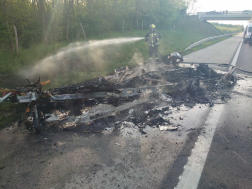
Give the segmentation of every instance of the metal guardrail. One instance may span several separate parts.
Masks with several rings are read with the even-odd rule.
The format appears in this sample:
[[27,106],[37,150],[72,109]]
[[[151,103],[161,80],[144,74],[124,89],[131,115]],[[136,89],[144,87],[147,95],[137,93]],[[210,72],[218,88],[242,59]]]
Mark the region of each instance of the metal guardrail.
[[230,33],[232,34],[227,34],[223,35],[215,36],[203,39],[191,45],[187,48],[184,50],[188,50],[201,44],[205,42],[211,41],[214,40],[225,37],[235,34],[236,33]]

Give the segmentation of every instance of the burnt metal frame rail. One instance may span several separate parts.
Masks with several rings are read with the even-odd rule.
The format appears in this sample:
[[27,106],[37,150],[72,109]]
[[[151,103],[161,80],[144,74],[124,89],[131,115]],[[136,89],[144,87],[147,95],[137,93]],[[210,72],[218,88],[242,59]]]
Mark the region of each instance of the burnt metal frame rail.
[[176,83],[174,84],[170,84],[153,86],[149,86],[133,88],[119,89],[120,93],[112,92],[100,92],[84,93],[66,94],[50,96],[53,101],[60,101],[78,99],[96,98],[115,97],[117,98],[122,97],[127,97],[140,95],[146,93],[151,94],[163,92],[164,93],[172,92],[176,91],[176,87],[177,85]]
[[236,66],[230,65],[232,64],[224,63],[206,63],[192,62],[180,62],[180,64],[192,64],[190,65],[196,64],[200,64],[198,65],[203,64],[209,65],[207,64],[219,66],[231,67],[235,67],[235,69],[242,71],[242,72],[252,74],[252,71],[250,71],[244,70]]
[[[99,92],[80,93],[70,94],[54,95],[50,98],[54,101],[60,101],[78,99],[95,98],[116,97],[116,98],[123,97],[128,97],[133,96],[140,95],[144,93],[157,93],[161,91],[165,92],[163,93],[174,92],[176,89],[176,84],[171,84],[162,85],[154,86],[147,86],[143,87],[133,88],[120,89],[117,91],[105,92],[107,91]],[[235,66],[229,65],[231,64],[215,63],[208,63],[188,62],[180,62],[180,64],[211,64],[215,65],[220,66],[232,67],[231,72],[230,72],[225,76],[224,76],[222,80],[225,80],[230,79],[230,75],[234,74],[236,69],[246,73],[250,73],[251,74],[252,72],[244,70]],[[17,99],[19,103],[29,103],[33,101],[36,101],[40,96],[38,93],[34,92],[30,92],[30,94],[22,95],[17,95]],[[1,98],[0,99],[0,103],[1,103],[9,97],[12,93],[10,90],[6,95]]]
[[164,85],[150,86],[134,88],[130,88],[119,90],[121,91],[121,95],[119,96],[124,97],[140,95],[144,93],[151,93],[149,94],[157,93],[161,92],[166,93],[175,91],[176,89],[177,84],[176,83],[174,84],[168,84]]
[[207,64],[211,65],[224,66],[228,67],[231,66],[230,64],[226,63],[206,63],[192,62],[181,62],[178,64],[200,64],[198,65],[203,64],[209,65]]

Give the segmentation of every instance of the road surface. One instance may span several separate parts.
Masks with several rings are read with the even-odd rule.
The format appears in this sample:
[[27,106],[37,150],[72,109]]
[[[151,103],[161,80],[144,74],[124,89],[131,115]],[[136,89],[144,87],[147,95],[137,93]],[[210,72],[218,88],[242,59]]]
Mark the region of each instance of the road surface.
[[[243,189],[250,189],[252,185],[252,150],[251,146],[252,142],[252,90],[252,78],[247,78],[242,76],[245,80],[240,80],[237,86],[235,86],[232,96],[232,100],[225,105],[218,123],[218,125],[208,157],[199,183],[199,188],[203,188],[210,189],[214,188]],[[252,47],[243,43],[239,54],[236,66],[248,71],[252,71]],[[243,74],[242,72],[238,71],[237,74]],[[251,77],[251,74],[247,76]]]
[[[191,109],[184,106],[169,109],[173,112],[171,119],[176,124],[182,124],[181,129],[177,132],[163,132],[156,128],[146,128],[147,135],[141,134],[137,129],[124,127],[123,129],[109,129],[102,133],[89,133],[51,129],[41,135],[33,135],[20,128],[15,124],[0,131],[0,188],[32,188],[36,189],[49,188],[55,189],[60,188],[70,189],[89,188],[105,188],[109,189],[120,188],[137,188],[141,189],[156,188],[191,188],[207,188],[211,189],[228,188],[246,189],[252,187],[251,170],[252,152],[250,147],[251,141],[252,121],[250,117],[251,105],[252,77],[241,75],[244,80],[240,80],[231,92],[232,99],[225,104],[217,105],[211,108],[206,105],[197,105]],[[195,60],[203,62],[231,63],[242,39],[241,36],[235,36],[212,46],[186,56],[185,60]],[[252,71],[252,66],[248,63],[251,58],[251,48],[243,43],[237,61],[237,66]],[[139,106],[133,110],[141,112],[141,107]],[[180,117],[185,118],[180,121]]]
[[[182,160],[177,159],[177,164],[173,164],[172,171],[169,171],[160,188],[175,188],[180,189],[195,188],[202,189],[250,189],[252,185],[252,151],[251,147],[252,139],[252,119],[251,115],[252,109],[252,80],[251,75],[244,75],[242,71],[237,71],[238,76],[244,79],[238,81],[231,94],[232,100],[225,104],[211,109],[208,118],[202,127],[203,129],[197,138],[195,143],[191,151],[190,155],[186,155],[188,159],[186,163]],[[218,64],[219,58],[210,58],[218,51],[224,55],[222,63],[234,63],[238,67],[248,71],[252,71],[252,48],[242,42],[242,36],[238,36],[224,41],[195,53],[195,57],[199,57],[198,62],[206,62],[210,61]],[[224,54],[226,50],[222,44],[227,44],[236,41],[233,49],[238,50],[232,57]],[[177,179],[172,176],[177,172],[183,166],[183,170]],[[194,52],[187,57],[187,61],[194,58]],[[204,54],[207,59],[201,58],[200,53],[204,58]],[[235,54],[237,55],[236,59]]]

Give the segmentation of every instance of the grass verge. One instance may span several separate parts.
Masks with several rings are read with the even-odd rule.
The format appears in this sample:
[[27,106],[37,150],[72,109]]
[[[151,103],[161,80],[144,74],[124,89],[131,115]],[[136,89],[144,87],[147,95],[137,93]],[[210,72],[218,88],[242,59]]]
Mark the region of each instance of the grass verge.
[[[142,57],[142,61],[148,59],[148,44],[142,41],[120,45],[121,46],[111,47],[109,46],[102,49],[103,56],[96,60],[92,60],[92,55],[88,56],[84,56],[77,53],[71,57],[67,57],[68,62],[72,62],[71,69],[67,68],[65,72],[61,71],[55,74],[50,72],[51,70],[45,75],[52,81],[51,87],[59,86],[70,79],[74,81],[82,81],[91,78],[104,75],[112,72],[114,68],[127,65],[131,67],[137,65],[136,61],[132,60],[136,53]],[[159,49],[160,53],[164,55],[176,51],[181,51],[193,43],[207,37],[211,36],[220,35],[213,27],[206,23],[199,21],[197,17],[187,17],[182,19],[176,28],[176,31],[172,30],[159,30],[162,36]],[[6,52],[4,46],[0,50],[0,83],[8,83],[8,81],[2,82],[5,78],[9,78],[21,70],[25,70],[33,66],[46,57],[56,54],[59,50],[70,46],[68,42],[57,42],[49,45],[39,44],[33,44],[30,48],[26,49],[20,48],[19,54],[16,55]],[[144,37],[148,31],[128,31],[124,33],[115,32],[107,33],[97,36],[90,37],[89,40],[99,40],[126,37]],[[77,42],[83,42],[82,40]],[[55,65],[55,62],[51,63]],[[1,88],[4,85],[0,85]],[[96,54],[94,53],[97,58]],[[75,73],[80,72],[82,73]]]
[[5,126],[6,126],[11,123],[17,121],[19,119],[21,119],[21,112],[23,112],[23,105],[19,104],[14,104],[9,101],[5,101],[7,102],[0,103],[0,129],[1,129]]

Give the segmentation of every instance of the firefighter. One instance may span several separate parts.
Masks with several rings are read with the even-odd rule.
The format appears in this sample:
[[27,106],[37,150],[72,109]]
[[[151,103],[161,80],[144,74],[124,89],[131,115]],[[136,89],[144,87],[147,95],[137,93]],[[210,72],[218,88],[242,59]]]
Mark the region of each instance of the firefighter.
[[158,51],[159,41],[161,38],[161,36],[157,30],[155,30],[155,26],[156,25],[152,24],[150,26],[150,31],[145,37],[145,41],[147,42],[148,40],[149,46],[149,60],[152,60],[153,58],[153,54],[155,59],[157,61],[159,61]]

